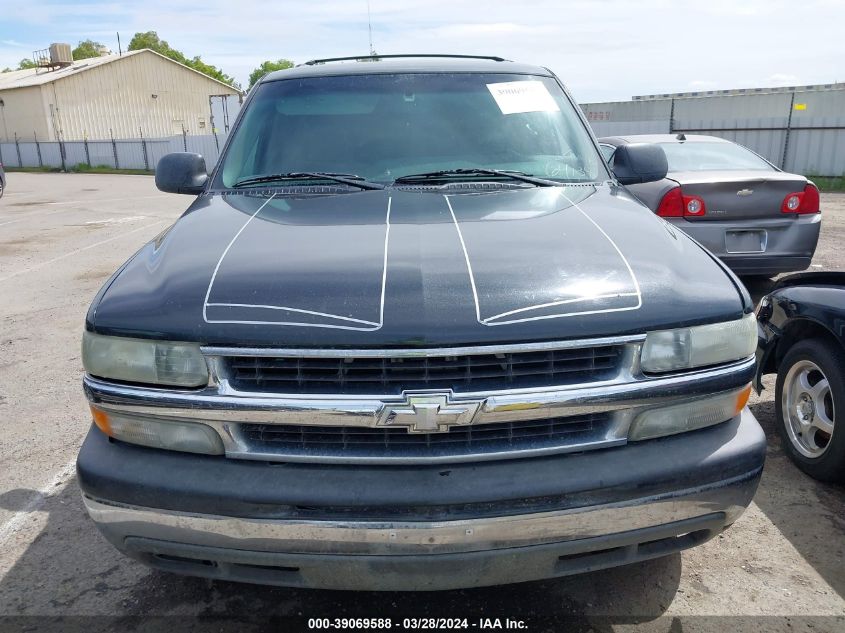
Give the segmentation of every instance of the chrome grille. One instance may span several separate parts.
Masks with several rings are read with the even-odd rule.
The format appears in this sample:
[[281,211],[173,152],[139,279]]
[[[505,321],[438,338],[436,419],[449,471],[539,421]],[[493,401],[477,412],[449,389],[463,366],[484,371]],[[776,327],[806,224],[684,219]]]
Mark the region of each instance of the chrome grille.
[[378,459],[394,457],[409,458],[432,458],[457,457],[469,454],[509,453],[590,443],[605,435],[612,422],[612,413],[604,412],[584,415],[453,427],[446,433],[409,433],[403,428],[375,428],[332,426],[240,424],[241,439],[249,445],[251,452],[268,453],[276,455],[336,457]]
[[568,385],[605,380],[617,375],[624,345],[607,345],[583,348],[497,353],[427,356],[421,357],[407,356],[391,357],[389,350],[385,350],[385,357],[321,358],[304,357],[226,356],[224,362],[230,384],[238,390],[312,394],[401,394],[404,390],[427,389],[451,389],[456,392],[483,391]]

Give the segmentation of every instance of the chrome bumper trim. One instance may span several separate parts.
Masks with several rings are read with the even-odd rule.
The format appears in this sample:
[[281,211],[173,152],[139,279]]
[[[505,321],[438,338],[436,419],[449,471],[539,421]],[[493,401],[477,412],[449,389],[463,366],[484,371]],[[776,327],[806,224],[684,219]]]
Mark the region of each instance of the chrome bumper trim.
[[123,506],[82,496],[87,511],[98,527],[115,546],[122,549],[127,538],[138,537],[186,544],[269,552],[310,553],[333,555],[418,555],[485,551],[582,539],[656,526],[719,512],[724,513],[726,526],[738,518],[750,502],[759,480],[760,469],[734,478],[704,486],[617,504],[610,504],[553,512],[453,521],[425,522],[312,521],[254,519],[181,513],[142,507]]

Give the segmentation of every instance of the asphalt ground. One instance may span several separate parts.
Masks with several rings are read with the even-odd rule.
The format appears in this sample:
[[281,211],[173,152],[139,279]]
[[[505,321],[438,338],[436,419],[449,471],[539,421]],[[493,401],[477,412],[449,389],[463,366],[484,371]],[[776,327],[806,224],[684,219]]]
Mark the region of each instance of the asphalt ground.
[[[99,534],[83,510],[74,472],[74,459],[91,422],[81,387],[80,338],[86,309],[102,282],[136,250],[175,220],[189,203],[189,197],[160,194],[149,176],[12,173],[0,207],[0,630],[149,630],[150,625],[176,632],[210,624],[217,630],[256,630],[269,626],[275,630],[303,629],[310,617],[401,617],[408,614],[467,619],[478,629],[483,617],[523,620],[529,630],[717,630],[845,631],[845,489],[809,480],[786,459],[774,430],[773,381],[769,377],[762,397],[752,397],[751,408],[768,435],[769,451],[762,483],[751,507],[728,532],[698,548],[657,560],[556,580],[482,589],[421,594],[336,592],[263,587],[175,576],[151,570],[118,554]],[[845,194],[825,194],[821,242],[812,265],[815,270],[845,269]],[[749,280],[749,287],[758,298],[769,286],[769,281]]]

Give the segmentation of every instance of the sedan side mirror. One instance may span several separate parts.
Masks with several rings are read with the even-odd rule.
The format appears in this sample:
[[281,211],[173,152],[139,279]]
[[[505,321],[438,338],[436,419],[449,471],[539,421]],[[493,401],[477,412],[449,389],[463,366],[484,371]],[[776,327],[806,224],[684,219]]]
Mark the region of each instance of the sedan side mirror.
[[624,185],[652,182],[661,180],[666,177],[668,169],[668,163],[663,149],[656,144],[644,143],[633,143],[618,146],[613,155],[613,172],[619,182]]
[[164,192],[195,195],[201,194],[208,179],[206,164],[204,159],[200,154],[178,152],[165,155],[158,162],[155,173],[155,182],[158,189]]

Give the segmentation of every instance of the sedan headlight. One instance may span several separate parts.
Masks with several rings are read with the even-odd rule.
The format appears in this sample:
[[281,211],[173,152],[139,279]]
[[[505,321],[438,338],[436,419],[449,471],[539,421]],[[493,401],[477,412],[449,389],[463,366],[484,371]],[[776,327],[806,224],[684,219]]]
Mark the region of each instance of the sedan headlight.
[[99,335],[86,331],[83,336],[82,357],[84,369],[91,375],[107,379],[138,383],[184,387],[198,387],[208,384],[208,372],[206,363],[198,344],[170,342]]
[[749,357],[754,353],[757,345],[757,329],[756,320],[753,314],[749,314],[738,320],[685,328],[648,332],[641,354],[641,370],[646,373],[657,373],[675,371],[724,363]]

